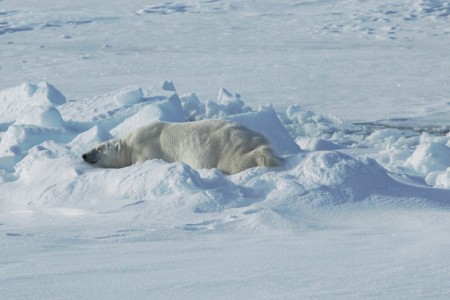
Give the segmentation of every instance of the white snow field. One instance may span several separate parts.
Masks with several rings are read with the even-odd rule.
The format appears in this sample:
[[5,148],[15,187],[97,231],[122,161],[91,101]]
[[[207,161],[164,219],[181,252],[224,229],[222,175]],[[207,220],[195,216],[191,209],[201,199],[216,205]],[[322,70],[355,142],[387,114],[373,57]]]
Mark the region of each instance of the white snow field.
[[[450,3],[437,0],[369,1],[358,0],[236,1],[211,0],[174,2],[146,0],[94,1],[0,0],[0,299],[450,299],[450,58]],[[119,137],[153,121],[186,122],[215,118],[236,121],[266,136],[285,164],[277,168],[252,168],[233,175],[226,175],[217,170],[196,170],[185,164],[152,160],[120,169],[103,169],[84,163],[80,155],[108,139]]]

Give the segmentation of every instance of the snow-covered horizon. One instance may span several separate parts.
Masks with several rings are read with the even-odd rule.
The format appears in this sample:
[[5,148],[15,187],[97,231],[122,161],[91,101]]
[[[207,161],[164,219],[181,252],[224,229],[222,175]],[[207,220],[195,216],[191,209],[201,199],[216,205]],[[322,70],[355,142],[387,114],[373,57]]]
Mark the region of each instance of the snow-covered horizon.
[[[340,0],[256,1],[193,0],[174,2],[147,0],[90,1],[0,0],[0,257],[0,299],[287,299],[447,299],[449,295],[450,264],[447,258],[450,245],[450,152],[449,3],[435,0],[381,1]],[[252,168],[230,176],[215,170],[197,170],[181,162],[148,161],[120,169],[102,169],[84,163],[80,155],[103,141],[122,136],[152,121],[183,122],[217,118],[238,122],[266,136],[285,165],[274,168]]]
[[294,103],[320,114],[331,115],[348,120],[373,121],[390,118],[419,118],[448,124],[450,86],[448,82],[447,71],[450,67],[446,51],[450,45],[448,23],[449,6],[445,1],[415,0],[386,2],[349,0],[331,1],[261,1],[257,3],[242,1],[205,1],[201,0],[173,2],[139,0],[58,2],[48,1],[15,0],[1,2],[0,51],[2,78],[0,90],[22,83],[47,81],[55,85],[70,99],[81,99],[109,92],[130,85],[147,86],[167,79],[174,80],[180,94],[195,92],[205,99],[214,99],[219,88],[224,87],[237,91],[256,104],[276,103],[283,110]]

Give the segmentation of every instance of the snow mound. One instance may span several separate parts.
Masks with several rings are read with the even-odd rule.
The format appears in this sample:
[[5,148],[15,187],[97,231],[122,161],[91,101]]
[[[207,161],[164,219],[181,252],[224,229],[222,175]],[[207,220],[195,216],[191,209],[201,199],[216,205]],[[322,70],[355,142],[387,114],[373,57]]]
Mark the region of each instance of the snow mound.
[[32,106],[24,109],[21,113],[16,119],[15,124],[19,125],[23,124],[39,126],[44,127],[48,127],[61,128],[65,127],[65,123],[59,111],[55,107],[49,106]]
[[46,82],[41,82],[37,84],[25,83],[21,85],[0,91],[0,105],[3,109],[0,113],[0,123],[6,123],[15,121],[16,119],[24,109],[35,106],[49,106],[65,104],[67,101],[64,95],[53,86]]
[[[303,164],[301,164],[297,174],[308,187],[327,186],[340,186],[346,183],[352,185],[358,186],[363,190],[368,190],[368,185],[373,186],[377,180],[374,180],[375,177],[382,177],[386,180],[386,171],[373,160],[369,159],[355,159],[354,157],[338,152],[329,152],[328,151],[315,153],[307,157]],[[355,183],[354,181],[359,181],[366,184],[360,185]]]
[[[214,213],[217,220],[212,228],[238,227],[243,228],[276,227],[299,222],[306,207],[314,206],[333,205],[363,201],[378,193],[386,186],[394,188],[399,186],[376,162],[370,159],[362,160],[337,152],[323,152],[293,155],[288,160],[286,167],[273,170],[266,168],[253,168],[229,177],[216,170],[195,170],[183,163],[167,163],[160,160],[153,160],[120,169],[107,169],[93,168],[82,163],[72,151],[52,142],[46,142],[32,148],[27,156],[17,164],[15,174],[15,186],[22,186],[15,199],[8,199],[2,205],[19,209],[30,207],[63,207],[72,209],[109,210],[133,210],[136,217],[150,219],[155,222],[179,226],[187,230],[193,230],[192,226],[185,226],[194,220],[204,221]],[[48,176],[39,176],[44,168]]]
[[[230,228],[241,230],[263,230],[269,228],[289,228],[301,225],[306,212],[311,208],[364,202],[369,204],[380,199],[392,207],[413,206],[420,202],[424,205],[435,205],[450,197],[449,190],[430,189],[424,186],[413,186],[398,181],[384,166],[394,166],[424,177],[424,182],[437,187],[449,187],[448,137],[407,136],[395,129],[368,130],[328,117],[320,116],[294,105],[283,113],[278,113],[270,106],[254,110],[245,103],[238,94],[233,95],[224,89],[220,90],[217,100],[202,102],[194,93],[179,97],[173,83],[165,82],[160,89],[127,88],[94,97],[61,104],[34,105],[21,109],[13,119],[16,123],[6,124],[0,140],[0,181],[9,195],[2,198],[1,206],[5,209],[36,209],[61,208],[99,212],[114,211],[129,214],[130,218],[148,220],[183,230],[216,230]],[[275,168],[253,168],[228,176],[217,170],[196,170],[181,162],[169,163],[158,160],[148,161],[120,169],[100,169],[84,163],[79,155],[101,142],[127,134],[139,127],[155,121],[181,122],[209,118],[220,118],[239,123],[266,136],[278,154],[284,156],[285,165]],[[382,148],[373,158],[342,153],[375,146]],[[386,159],[395,157],[398,161],[388,163]],[[403,203],[400,199],[412,199],[416,200]],[[300,151],[299,143],[309,152]]]
[[446,170],[449,165],[450,167],[450,148],[445,145],[441,143],[433,142],[425,143],[418,146],[410,157],[405,161],[405,166],[410,168],[419,174],[424,175],[435,171],[439,171]]
[[122,106],[124,106],[136,104],[142,101],[144,95],[142,90],[139,86],[138,88],[129,88],[118,91],[114,96],[117,105]]

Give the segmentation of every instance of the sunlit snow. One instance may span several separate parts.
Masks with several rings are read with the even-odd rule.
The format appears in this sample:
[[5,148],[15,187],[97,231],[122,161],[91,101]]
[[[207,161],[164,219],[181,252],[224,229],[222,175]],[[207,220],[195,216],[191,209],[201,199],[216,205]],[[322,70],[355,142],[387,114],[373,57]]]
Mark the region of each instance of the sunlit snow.
[[[450,59],[450,5],[444,1],[413,0],[403,1],[312,0],[288,1],[99,1],[58,1],[4,0],[0,2],[0,272],[0,298],[11,299],[311,299],[445,299],[450,296],[450,263],[448,259],[450,220]],[[153,121],[192,122],[204,119],[223,119],[240,123],[264,135],[284,162],[283,166],[252,168],[230,176],[217,170],[195,169],[182,162],[170,163],[155,159],[120,169],[103,169],[84,163],[80,155],[103,141],[122,136]]]

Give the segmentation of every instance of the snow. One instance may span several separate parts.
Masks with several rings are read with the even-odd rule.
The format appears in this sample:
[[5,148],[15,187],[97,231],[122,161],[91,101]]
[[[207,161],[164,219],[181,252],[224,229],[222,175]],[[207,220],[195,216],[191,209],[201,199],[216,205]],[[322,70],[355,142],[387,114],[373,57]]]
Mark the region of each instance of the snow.
[[[0,0],[0,249],[0,294],[6,299],[69,299],[92,298],[119,299],[239,299],[358,298],[444,299],[449,296],[450,265],[448,261],[450,217],[450,115],[447,53],[450,47],[448,23],[449,7],[445,1],[410,0],[385,3],[349,0],[331,1],[194,1],[170,2],[146,1],[60,1]],[[265,135],[285,164],[275,168],[254,168],[229,176],[217,170],[197,170],[182,162],[148,161],[120,169],[100,169],[84,163],[80,155],[103,141],[122,136],[152,121],[185,122],[215,118],[237,122]]]
[[131,88],[123,90],[122,90],[118,92],[114,95],[114,99],[115,99],[117,105],[122,106],[131,105],[136,104],[142,101],[143,95],[142,89],[140,88]]
[[434,171],[445,170],[450,164],[450,148],[445,145],[441,143],[433,142],[421,144],[416,148],[411,156],[406,160],[405,165],[408,166],[415,171],[420,174],[428,174]]
[[[41,82],[37,84],[23,83],[22,85],[0,91],[0,103],[2,107],[2,112],[0,122],[10,122],[21,116],[27,114],[20,113],[25,109],[32,109],[33,107],[58,105],[66,103],[66,98],[57,90],[51,85],[46,82]],[[44,112],[35,112],[40,114]],[[28,113],[32,113],[30,110]]]

